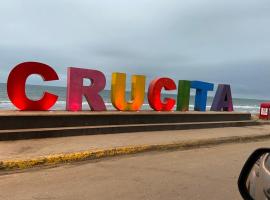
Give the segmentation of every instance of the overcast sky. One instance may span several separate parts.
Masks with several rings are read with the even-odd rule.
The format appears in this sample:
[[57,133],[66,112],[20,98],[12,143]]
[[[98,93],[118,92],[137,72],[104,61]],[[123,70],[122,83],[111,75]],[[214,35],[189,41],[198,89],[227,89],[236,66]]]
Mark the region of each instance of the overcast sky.
[[[70,1],[50,0],[26,0],[18,1],[9,0],[0,2],[0,74],[1,82],[6,82],[9,71],[17,64],[26,61],[36,61],[48,64],[56,70],[60,77],[61,81],[54,81],[53,85],[66,86],[66,68],[70,66],[95,69],[100,70],[106,74],[108,89],[110,86],[111,72],[125,72],[129,76],[133,74],[145,74],[148,81],[159,76],[167,76],[172,78],[176,81],[180,79],[197,80],[215,83],[226,83],[231,84],[234,96],[254,98],[270,98],[270,0],[138,0],[134,1],[124,0],[74,0]],[[31,77],[28,83],[35,84],[42,84],[42,80],[38,77]]]

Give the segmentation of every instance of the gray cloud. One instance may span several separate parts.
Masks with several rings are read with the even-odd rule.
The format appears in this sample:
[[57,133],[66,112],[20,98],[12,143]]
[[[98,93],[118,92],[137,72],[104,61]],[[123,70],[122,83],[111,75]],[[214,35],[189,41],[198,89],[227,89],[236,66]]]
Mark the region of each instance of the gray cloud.
[[[61,80],[51,84],[58,85],[65,85],[66,67],[73,66],[98,69],[106,73],[109,85],[111,73],[115,71],[125,72],[129,74],[145,74],[149,80],[157,76],[168,76],[176,79],[197,79],[217,83],[231,83],[235,96],[255,98],[270,98],[270,86],[269,82],[270,68],[270,61],[269,57],[270,49],[270,24],[270,2],[266,0],[223,0],[219,1],[209,0],[193,0],[185,1],[171,0],[167,1],[157,0],[143,0],[133,1],[117,0],[113,1],[107,0],[75,1],[63,0],[55,1],[51,0],[41,1],[28,0],[20,1],[11,0],[0,3],[0,67],[0,74],[1,82],[5,82],[9,72],[15,64],[25,61],[37,61],[46,63],[54,67],[59,74]],[[31,78],[29,83],[42,83],[38,78]]]

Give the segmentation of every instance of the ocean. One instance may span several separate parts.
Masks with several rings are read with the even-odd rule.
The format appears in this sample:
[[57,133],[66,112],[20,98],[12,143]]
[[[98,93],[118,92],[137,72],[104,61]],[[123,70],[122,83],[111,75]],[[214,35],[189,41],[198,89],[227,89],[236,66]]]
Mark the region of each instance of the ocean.
[[[29,98],[34,99],[39,99],[42,95],[45,90],[53,93],[59,96],[57,103],[53,106],[51,110],[65,110],[66,102],[66,88],[64,87],[47,86],[31,85],[27,85],[26,92]],[[265,102],[266,100],[237,98],[233,98],[234,110],[241,112],[249,112],[253,114],[259,113],[259,106],[261,102]],[[8,98],[6,90],[6,83],[0,83],[0,109],[7,109],[11,110],[16,109],[12,104]],[[111,103],[110,96],[110,90],[105,90],[100,93],[105,102],[106,106],[108,110],[115,110]],[[147,94],[143,105],[141,109],[143,110],[147,110],[151,109],[149,106],[147,99]],[[212,100],[213,102],[213,97],[208,97],[207,104],[207,110],[209,110],[211,106]],[[194,106],[194,96],[191,96],[190,101],[190,110],[193,110]],[[89,106],[84,98],[83,105],[83,110],[89,110]],[[162,94],[162,96],[170,97],[174,97],[176,100],[176,94]],[[130,96],[130,92],[126,92],[127,100]]]

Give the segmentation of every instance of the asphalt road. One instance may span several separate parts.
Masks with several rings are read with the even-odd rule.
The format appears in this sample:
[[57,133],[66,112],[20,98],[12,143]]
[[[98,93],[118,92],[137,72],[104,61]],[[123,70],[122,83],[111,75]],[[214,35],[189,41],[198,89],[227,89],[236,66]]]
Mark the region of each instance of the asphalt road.
[[270,146],[270,140],[262,142],[224,145],[213,147],[182,151],[178,151],[147,153],[130,156],[124,156],[111,159],[66,165],[59,167],[48,169],[29,170],[25,172],[5,175],[0,175],[0,200],[28,200],[32,199],[39,200],[59,199],[64,200],[82,200],[91,199],[95,200],[106,199],[153,199],[157,200],[184,199],[190,200],[195,199],[211,199],[216,200],[241,199],[237,187],[237,179],[242,166],[249,154],[256,148]]

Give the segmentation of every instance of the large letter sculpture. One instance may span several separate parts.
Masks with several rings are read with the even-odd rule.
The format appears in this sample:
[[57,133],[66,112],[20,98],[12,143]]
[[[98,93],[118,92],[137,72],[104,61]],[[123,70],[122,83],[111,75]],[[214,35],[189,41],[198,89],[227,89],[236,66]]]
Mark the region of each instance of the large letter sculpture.
[[42,63],[34,62],[25,62],[16,66],[10,73],[7,82],[7,92],[10,100],[18,109],[23,110],[47,110],[53,106],[57,100],[58,96],[44,91],[43,97],[38,100],[32,100],[27,97],[25,89],[26,83],[27,78],[31,75],[36,74],[42,77],[44,81],[50,81],[59,79],[57,74],[54,69],[47,65]]
[[126,74],[124,73],[113,73],[112,75],[111,96],[111,101],[113,105],[117,110],[126,111],[135,111],[139,110],[142,105],[144,101],[145,89],[145,76],[141,75],[133,75],[132,77],[131,92],[131,99],[130,101],[126,101],[125,95],[126,87]]
[[148,93],[148,98],[149,104],[154,110],[159,111],[169,111],[173,108],[175,104],[175,100],[172,98],[165,98],[163,102],[161,100],[161,91],[163,87],[166,90],[174,90],[176,89],[176,85],[175,83],[172,79],[168,78],[158,78],[151,81],[151,82],[149,86]]
[[[86,99],[92,111],[105,111],[106,107],[102,98],[98,93],[104,89],[106,84],[106,80],[104,75],[102,72],[95,70],[70,67],[68,68],[67,87],[67,94],[66,109],[69,111],[78,111],[82,110],[82,100],[84,95]],[[83,85],[83,81],[84,79],[88,79],[92,82],[90,86],[85,86]]]
[[191,84],[191,88],[197,89],[196,90],[195,101],[194,110],[199,111],[206,111],[207,96],[207,92],[213,90],[214,86],[212,83],[208,83],[199,81],[192,81]]
[[175,110],[182,111],[188,111],[189,109],[190,92],[190,90],[191,82],[186,80],[179,80],[178,87],[177,105],[177,109]]
[[230,85],[220,84],[219,84],[211,107],[211,111],[233,111],[233,105],[231,91]]

